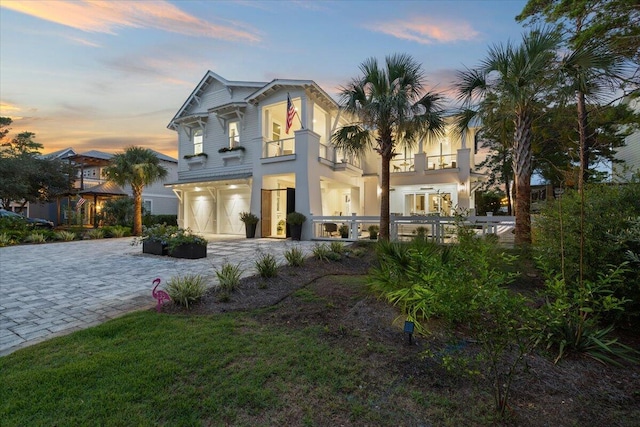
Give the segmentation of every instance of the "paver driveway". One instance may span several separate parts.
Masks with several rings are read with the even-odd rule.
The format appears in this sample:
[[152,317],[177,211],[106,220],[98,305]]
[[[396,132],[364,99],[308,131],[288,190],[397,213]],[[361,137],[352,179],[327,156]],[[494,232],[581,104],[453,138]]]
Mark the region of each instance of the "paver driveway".
[[295,242],[273,239],[229,239],[209,241],[207,258],[196,260],[179,259],[142,254],[141,246],[131,246],[132,238],[121,238],[16,246],[0,248],[0,355],[6,355],[17,349],[57,335],[88,327],[133,310],[153,307],[155,302],[151,295],[152,280],[160,276],[164,285],[170,277],[180,274],[195,273],[211,276],[210,284],[215,282],[214,268],[219,267],[225,262],[240,263],[246,276],[254,273],[253,261],[262,253],[272,253],[280,263],[284,263],[283,252],[294,245],[309,253],[313,242]]

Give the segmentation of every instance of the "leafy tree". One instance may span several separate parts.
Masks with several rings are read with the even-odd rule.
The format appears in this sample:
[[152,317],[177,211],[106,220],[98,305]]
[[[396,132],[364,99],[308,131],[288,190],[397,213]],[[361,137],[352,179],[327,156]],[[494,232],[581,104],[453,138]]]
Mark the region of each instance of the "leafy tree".
[[142,193],[145,186],[150,185],[166,177],[168,173],[167,169],[160,164],[160,161],[154,152],[145,148],[132,146],[125,149],[123,153],[115,154],[112,158],[109,165],[105,169],[105,174],[110,181],[122,186],[129,184],[132,190],[134,203],[133,235],[138,236],[142,234]]
[[[41,143],[34,142],[35,134],[31,132],[21,132],[8,143],[3,144],[0,153],[0,200],[3,206],[8,207],[13,202],[21,203],[23,207],[27,203],[40,203],[52,201],[58,195],[69,191],[72,185],[70,178],[74,172],[71,166],[57,159],[49,159],[40,155],[40,151],[43,147]],[[11,124],[10,120],[2,120],[1,124]],[[4,138],[7,130],[1,130],[0,135]]]
[[381,157],[381,178],[380,239],[389,239],[389,224],[390,220],[389,199],[390,162],[397,153],[396,147],[414,146],[418,139],[426,135],[441,135],[444,129],[443,114],[440,95],[432,92],[424,92],[424,79],[421,67],[411,56],[404,54],[396,54],[386,57],[384,66],[380,66],[375,58],[369,58],[360,65],[362,75],[354,79],[341,90],[341,101],[343,109],[354,117],[356,121],[337,130],[332,137],[333,144],[348,153],[359,155],[372,147]]
[[464,127],[474,115],[479,116],[484,124],[491,123],[496,109],[503,112],[498,120],[503,121],[506,116],[513,121],[514,127],[513,141],[510,145],[516,193],[515,202],[516,225],[515,230],[515,241],[518,245],[531,243],[530,196],[531,191],[530,184],[533,169],[532,146],[532,122],[540,115],[541,109],[540,103],[550,84],[550,72],[554,69],[555,50],[559,42],[559,36],[555,33],[547,31],[533,31],[524,35],[521,43],[518,47],[510,43],[491,47],[487,57],[478,68],[459,72],[457,85],[460,98],[467,108],[467,114],[460,124]]
[[9,132],[10,130],[9,126],[12,124],[12,119],[8,117],[0,117],[0,141],[2,141]]
[[[548,23],[556,25],[565,35],[565,44],[569,51],[562,60],[561,69],[565,78],[564,90],[566,95],[575,97],[580,159],[580,174],[578,178],[578,189],[582,188],[584,183],[589,177],[590,153],[593,135],[591,129],[595,129],[589,121],[589,112],[588,105],[602,103],[605,94],[612,98],[616,98],[617,83],[629,83],[635,79],[635,87],[640,83],[637,64],[640,57],[640,8],[636,1],[624,0],[591,0],[577,1],[555,0],[529,0],[522,13],[515,18],[520,21],[529,19],[533,22],[543,19]],[[631,61],[632,66],[631,75],[625,72],[624,60]]]

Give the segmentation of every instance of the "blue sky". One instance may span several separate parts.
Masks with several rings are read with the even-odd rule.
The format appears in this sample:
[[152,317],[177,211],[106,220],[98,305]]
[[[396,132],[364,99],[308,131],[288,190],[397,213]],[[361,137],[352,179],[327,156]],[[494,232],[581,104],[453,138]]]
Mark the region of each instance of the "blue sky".
[[392,53],[408,53],[423,65],[429,88],[447,93],[457,70],[478,65],[490,45],[519,39],[525,28],[513,19],[525,5],[525,0],[477,1],[225,1],[22,1],[0,0],[0,116],[13,117],[12,133],[29,130],[36,133],[45,153],[68,147],[80,152],[94,149],[116,153],[130,145],[145,146],[173,156],[177,156],[176,135],[165,127],[208,69],[230,80],[269,81],[275,78],[314,80],[332,95],[359,73],[358,66],[367,57],[383,58]]

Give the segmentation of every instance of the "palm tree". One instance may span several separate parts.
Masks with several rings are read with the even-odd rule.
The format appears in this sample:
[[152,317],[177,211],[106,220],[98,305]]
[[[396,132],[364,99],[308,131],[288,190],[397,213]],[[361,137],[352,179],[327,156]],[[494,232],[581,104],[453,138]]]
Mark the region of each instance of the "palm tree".
[[496,108],[495,103],[499,103],[504,111],[508,111],[515,128],[511,146],[515,188],[515,214],[516,218],[515,241],[518,245],[531,243],[530,197],[531,191],[530,182],[533,169],[532,164],[532,124],[539,111],[539,104],[550,85],[550,78],[555,75],[554,71],[556,48],[560,41],[559,34],[551,32],[535,30],[523,36],[522,44],[514,47],[510,42],[505,45],[496,45],[490,48],[487,57],[478,68],[458,73],[457,87],[460,98],[467,108],[474,107],[476,112],[483,121],[490,117],[489,112]]
[[382,167],[381,178],[380,239],[389,239],[390,208],[389,203],[390,162],[396,154],[395,148],[415,145],[418,139],[426,135],[443,135],[444,125],[440,94],[423,91],[424,78],[420,65],[411,56],[404,54],[395,54],[386,57],[384,67],[380,67],[376,58],[369,58],[360,65],[362,76],[354,79],[345,87],[341,89],[341,107],[356,121],[339,129],[331,136],[334,146],[351,154],[360,155],[373,148],[381,157]]
[[131,146],[125,149],[124,153],[119,153],[114,155],[111,160],[105,171],[108,180],[122,186],[130,184],[132,189],[134,204],[134,216],[133,235],[138,236],[142,234],[142,193],[145,186],[150,185],[166,177],[168,173],[167,169],[161,165],[157,156],[152,150],[140,147]]

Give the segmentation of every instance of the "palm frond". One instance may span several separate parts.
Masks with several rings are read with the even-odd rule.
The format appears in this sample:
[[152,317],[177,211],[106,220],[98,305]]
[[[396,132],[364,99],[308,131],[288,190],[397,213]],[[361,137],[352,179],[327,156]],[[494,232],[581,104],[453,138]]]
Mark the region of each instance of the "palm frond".
[[359,155],[371,148],[374,141],[372,131],[358,124],[344,126],[336,130],[332,136],[331,141],[334,146],[348,154]]

